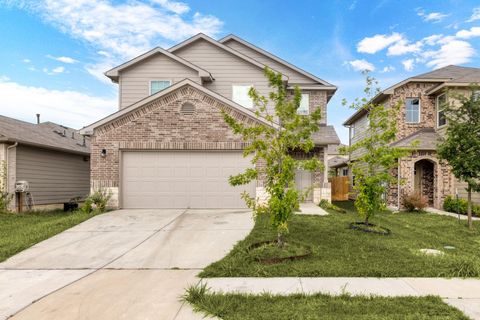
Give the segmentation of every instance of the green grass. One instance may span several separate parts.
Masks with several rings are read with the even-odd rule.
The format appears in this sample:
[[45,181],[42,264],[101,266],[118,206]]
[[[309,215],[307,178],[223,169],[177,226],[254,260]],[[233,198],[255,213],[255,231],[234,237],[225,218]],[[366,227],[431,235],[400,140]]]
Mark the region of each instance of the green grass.
[[26,213],[0,213],[0,262],[21,251],[24,250],[37,243],[76,225],[94,216],[94,214],[88,214],[81,212],[64,212],[59,209],[54,211],[50,211]]
[[438,319],[469,319],[457,309],[446,304],[438,297],[431,296],[421,297],[388,297],[354,296],[343,295],[339,296],[333,296],[321,294],[311,295],[298,294],[286,296],[276,296],[268,294],[258,295],[209,293],[204,287],[192,287],[187,290],[184,299],[193,305],[194,309],[207,315],[214,316],[227,320],[247,320],[251,319],[274,320],[294,320],[333,319],[337,320],[354,319],[374,320],[379,319]]
[[[330,215],[322,216],[295,215],[289,223],[290,232],[286,238],[287,242],[303,243],[312,249],[313,254],[307,259],[284,262],[279,264],[265,265],[255,260],[247,249],[251,244],[260,241],[275,239],[275,233],[268,225],[266,219],[258,219],[254,228],[247,238],[239,242],[225,258],[208,266],[199,276],[206,277],[235,277],[239,276],[264,277],[287,276],[348,277],[480,277],[480,240],[479,223],[475,222],[475,230],[468,230],[464,221],[459,222],[454,218],[425,213],[396,213],[384,212],[376,215],[372,222],[392,230],[391,235],[386,236],[349,229],[349,223],[360,220],[354,210],[351,202],[338,202],[337,205],[347,210],[346,214],[329,211]],[[427,256],[418,251],[425,248],[436,249],[446,253],[442,256]],[[444,246],[454,246],[454,250],[445,249]]]

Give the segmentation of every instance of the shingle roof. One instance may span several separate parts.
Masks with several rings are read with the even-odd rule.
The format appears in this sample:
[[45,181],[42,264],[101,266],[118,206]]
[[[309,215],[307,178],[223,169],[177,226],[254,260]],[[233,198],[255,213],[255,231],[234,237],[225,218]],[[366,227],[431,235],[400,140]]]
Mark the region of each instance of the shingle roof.
[[337,156],[329,160],[328,161],[328,167],[331,168],[336,168],[344,166],[346,166],[349,160],[343,157]]
[[322,125],[317,132],[312,135],[313,142],[317,145],[321,145],[338,144],[340,143],[340,139],[339,139],[334,127],[335,126],[327,125]]
[[436,146],[440,140],[440,136],[437,134],[433,128],[424,128],[410,135],[391,144],[393,146],[397,147],[406,148],[410,147],[414,141],[418,141],[418,144],[414,148],[418,150],[436,150]]
[[38,124],[34,124],[7,117],[3,116],[0,116],[0,140],[16,142],[30,145],[76,153],[90,154],[90,144],[88,139],[85,140],[85,145],[83,145],[83,138],[77,130],[56,124],[52,122],[45,122]]
[[445,67],[429,72],[412,77],[412,81],[416,79],[450,79],[445,82],[458,82],[471,83],[480,81],[480,68],[465,67],[450,65]]

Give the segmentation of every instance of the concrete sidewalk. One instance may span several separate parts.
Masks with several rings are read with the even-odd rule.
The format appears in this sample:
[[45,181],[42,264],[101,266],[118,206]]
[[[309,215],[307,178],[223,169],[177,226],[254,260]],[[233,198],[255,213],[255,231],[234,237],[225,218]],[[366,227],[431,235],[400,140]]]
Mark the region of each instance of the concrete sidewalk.
[[[432,213],[453,217],[462,220],[466,220],[468,219],[467,215],[463,215],[455,213],[445,211],[434,208],[429,207],[424,210],[430,213]],[[476,221],[480,220],[480,218],[478,217],[472,217],[472,220]]]
[[285,295],[297,293],[311,294],[318,293],[337,295],[346,293],[356,295],[401,296],[420,296],[433,295],[440,296],[445,302],[462,310],[465,314],[474,319],[480,319],[480,279],[465,279],[455,278],[451,279],[435,278],[319,278],[287,277],[285,278],[211,278],[201,280],[213,291],[227,293],[244,293],[259,294],[267,292],[274,294]]

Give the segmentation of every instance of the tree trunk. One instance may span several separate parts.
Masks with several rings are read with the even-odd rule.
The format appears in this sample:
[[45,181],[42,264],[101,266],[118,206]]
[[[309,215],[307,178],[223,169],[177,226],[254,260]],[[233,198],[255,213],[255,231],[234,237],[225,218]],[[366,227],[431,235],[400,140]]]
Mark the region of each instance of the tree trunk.
[[472,188],[470,184],[468,186],[467,192],[468,190],[468,204],[467,209],[468,221],[468,225],[469,229],[471,229],[473,228],[472,215],[472,200],[471,198]]
[[277,245],[280,249],[281,248],[284,246],[284,241],[282,233],[278,232],[277,235]]

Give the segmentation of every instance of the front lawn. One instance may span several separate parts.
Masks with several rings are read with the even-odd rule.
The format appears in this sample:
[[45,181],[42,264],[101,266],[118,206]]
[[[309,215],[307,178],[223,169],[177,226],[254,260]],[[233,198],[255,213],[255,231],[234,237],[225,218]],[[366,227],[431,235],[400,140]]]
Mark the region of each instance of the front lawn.
[[5,260],[11,256],[37,243],[76,225],[94,216],[94,214],[88,214],[81,212],[64,212],[59,209],[54,211],[50,211],[27,213],[18,214],[16,213],[0,213],[0,262]]
[[339,295],[333,296],[321,294],[309,295],[300,294],[285,296],[266,295],[224,294],[210,293],[200,286],[188,289],[185,300],[192,304],[195,310],[205,314],[218,317],[225,320],[237,320],[260,319],[264,320],[327,319],[343,320],[348,319],[380,319],[384,320],[389,319],[469,319],[457,309],[446,304],[438,297],[431,296],[423,297],[376,297]]
[[[295,215],[289,224],[290,232],[285,241],[303,245],[311,248],[312,254],[309,258],[273,264],[265,264],[257,261],[248,249],[250,245],[257,242],[274,239],[275,235],[264,219],[258,219],[254,228],[246,239],[238,243],[225,258],[208,266],[199,276],[206,277],[269,277],[283,276],[346,277],[480,277],[480,223],[476,221],[474,231],[467,230],[464,220],[460,222],[454,218],[425,213],[394,213],[386,212],[376,215],[372,222],[392,230],[391,235],[387,236],[356,231],[349,228],[349,223],[359,219],[351,202],[338,202],[337,205],[348,210],[346,214],[333,211],[327,216]],[[434,249],[445,253],[440,256],[431,256],[421,253],[419,249]]]

